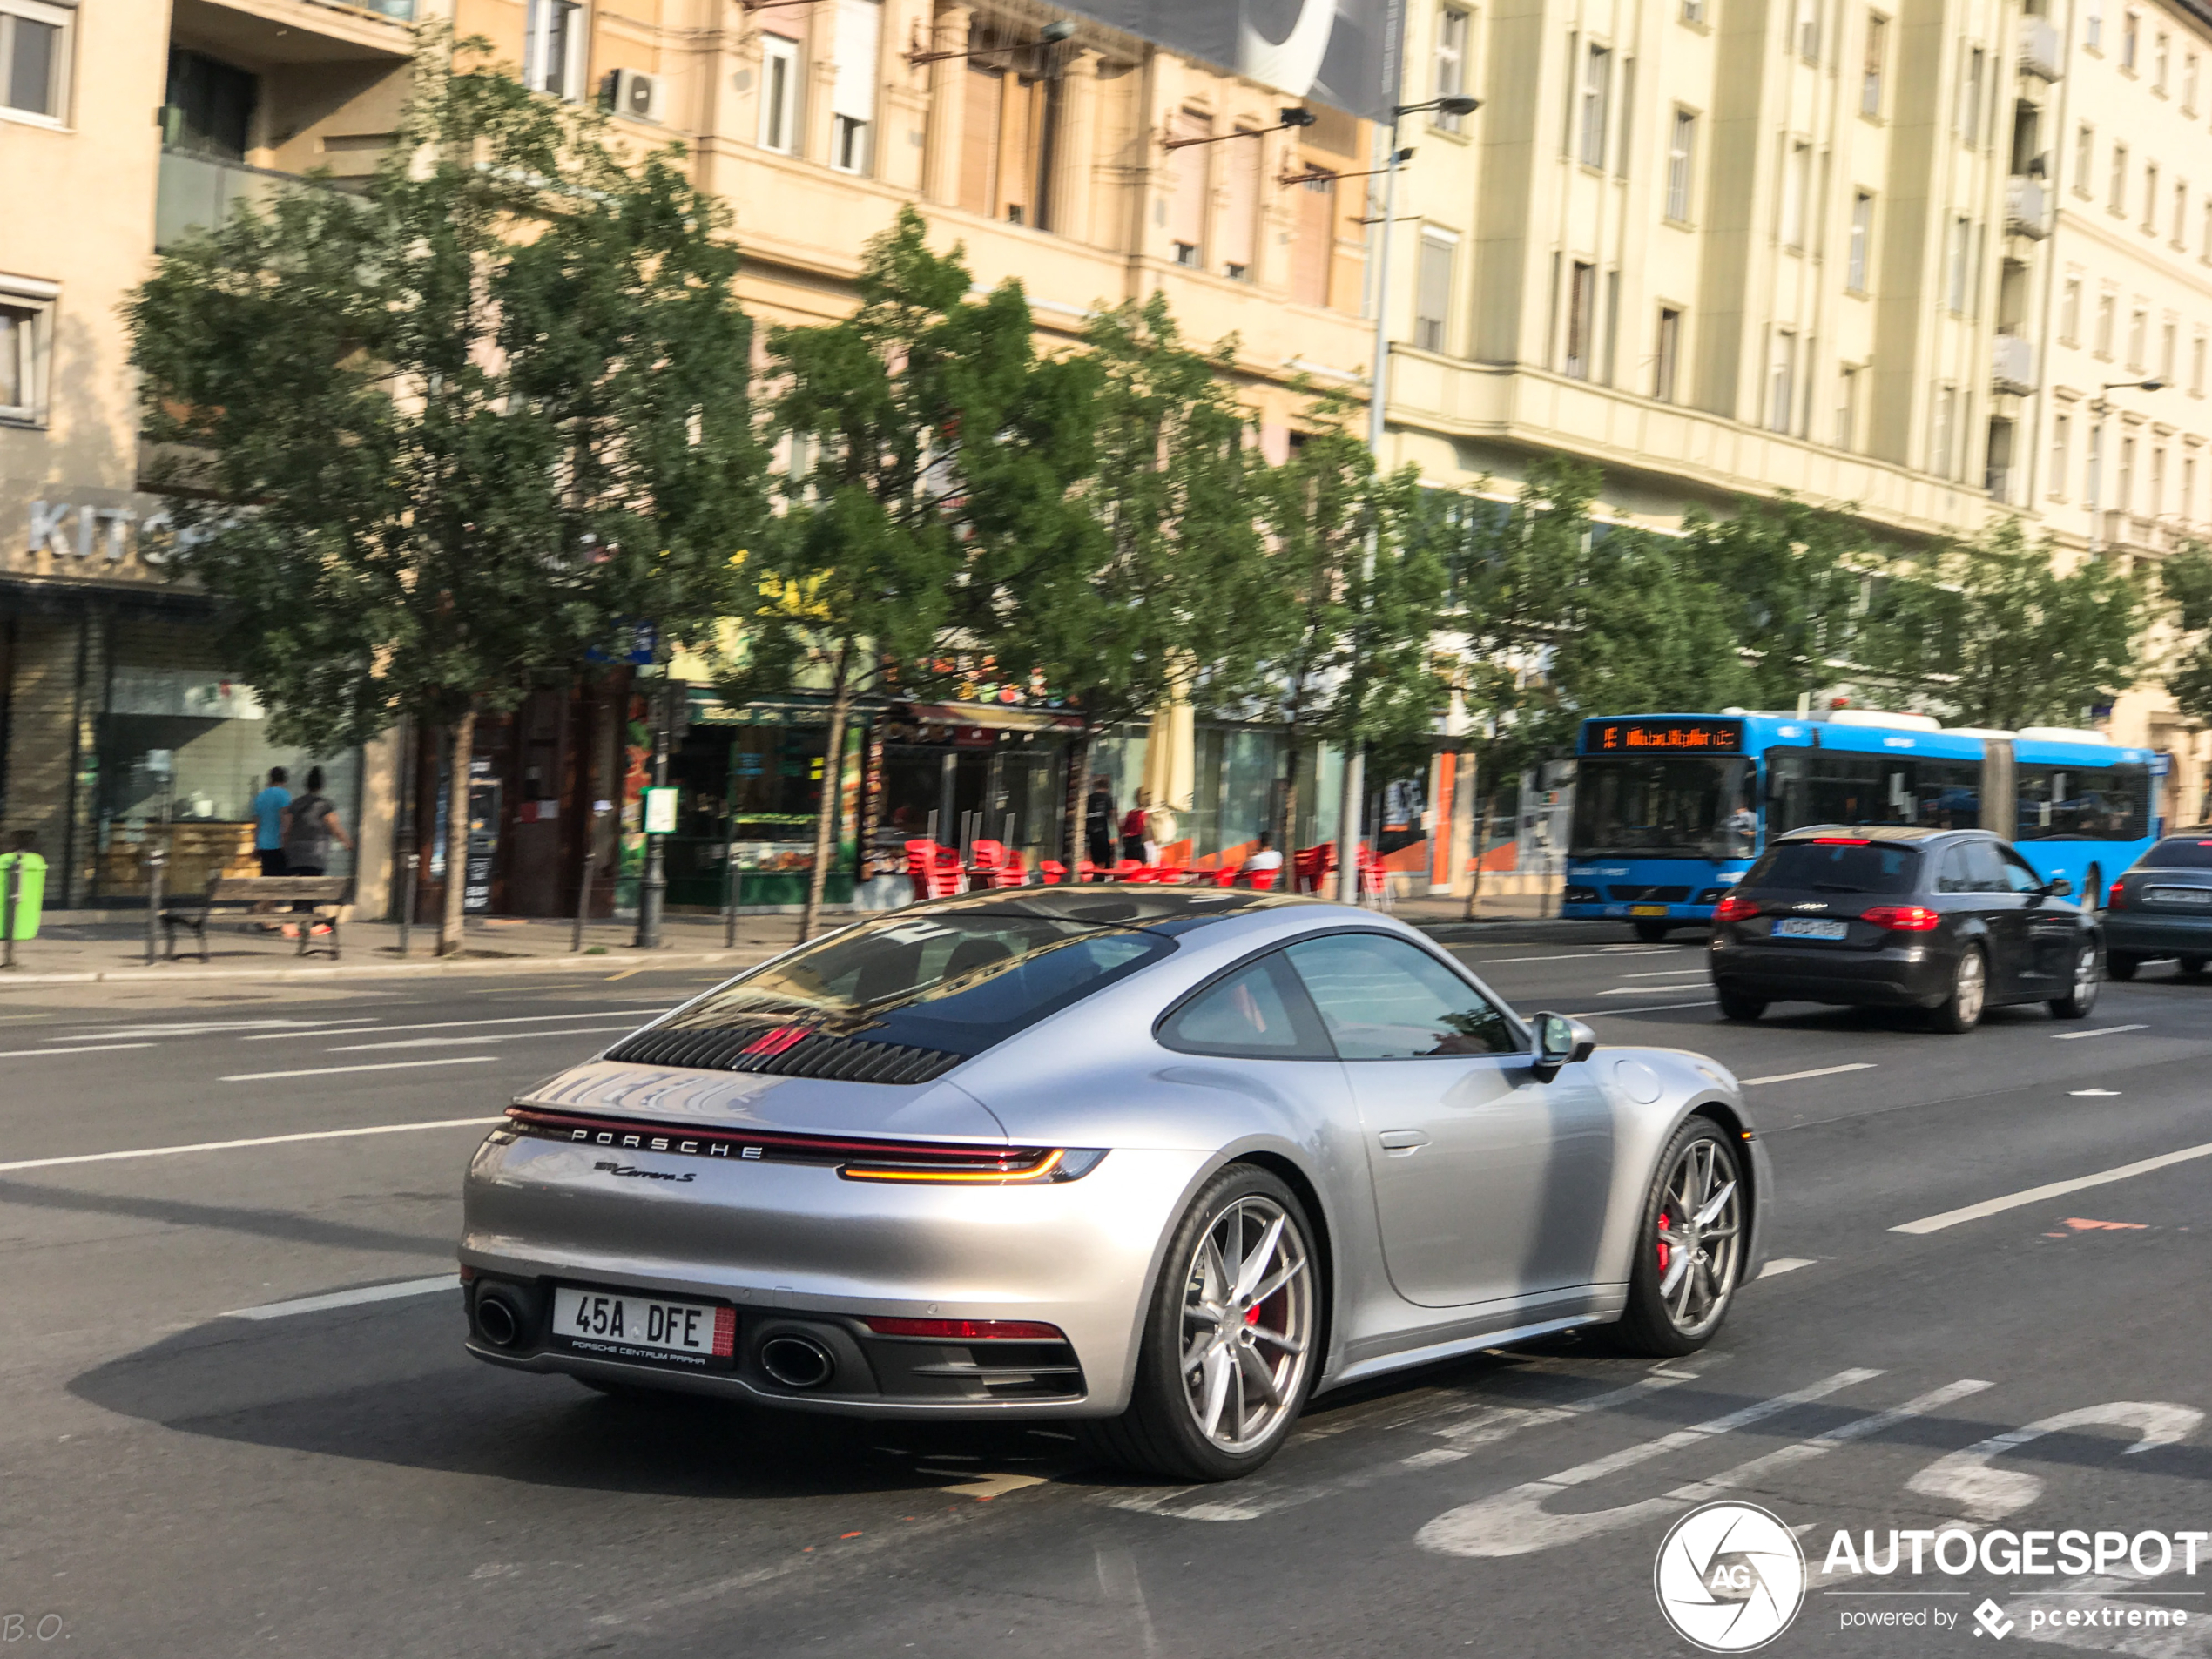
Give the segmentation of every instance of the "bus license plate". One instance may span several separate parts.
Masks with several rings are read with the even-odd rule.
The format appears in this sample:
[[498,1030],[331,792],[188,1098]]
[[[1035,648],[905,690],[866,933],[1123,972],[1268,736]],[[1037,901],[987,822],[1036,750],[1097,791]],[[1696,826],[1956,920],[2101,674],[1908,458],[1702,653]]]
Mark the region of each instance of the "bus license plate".
[[1848,928],[1844,922],[1838,921],[1793,918],[1777,921],[1773,930],[1776,936],[1840,941],[1847,937]]
[[1629,914],[1635,917],[1666,917],[1669,913],[1669,907],[1662,904],[1638,904],[1630,907]]

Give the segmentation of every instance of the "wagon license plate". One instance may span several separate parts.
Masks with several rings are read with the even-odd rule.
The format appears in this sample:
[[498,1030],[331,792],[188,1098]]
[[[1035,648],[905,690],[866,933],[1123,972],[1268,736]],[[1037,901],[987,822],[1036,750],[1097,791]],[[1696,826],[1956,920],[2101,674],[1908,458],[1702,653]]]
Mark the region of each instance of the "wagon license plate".
[[2205,907],[2212,907],[2212,888],[2182,887],[2151,887],[2146,894],[2147,901],[2158,904]]
[[1791,918],[1777,921],[1773,933],[1779,937],[1805,938],[1837,941],[1845,939],[1848,932],[1847,924],[1840,921]]
[[556,1288],[553,1332],[566,1350],[613,1359],[674,1364],[686,1368],[727,1369],[734,1351],[735,1309],[711,1304],[674,1301],[563,1285]]
[[1635,917],[1666,917],[1669,913],[1669,907],[1662,904],[1638,904],[1631,906],[1629,914]]

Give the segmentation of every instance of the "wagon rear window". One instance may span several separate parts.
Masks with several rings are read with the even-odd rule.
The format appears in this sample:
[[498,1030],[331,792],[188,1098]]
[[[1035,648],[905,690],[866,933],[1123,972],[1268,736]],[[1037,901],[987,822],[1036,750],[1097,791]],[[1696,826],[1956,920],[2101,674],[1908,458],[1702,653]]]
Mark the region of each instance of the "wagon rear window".
[[2178,837],[2161,841],[2136,861],[2140,867],[2156,868],[2212,868],[2212,839]]
[[1920,853],[1912,848],[1874,843],[1813,841],[1784,842],[1770,848],[1751,868],[1740,885],[1746,889],[1785,889],[1824,892],[1897,894],[1914,892]]

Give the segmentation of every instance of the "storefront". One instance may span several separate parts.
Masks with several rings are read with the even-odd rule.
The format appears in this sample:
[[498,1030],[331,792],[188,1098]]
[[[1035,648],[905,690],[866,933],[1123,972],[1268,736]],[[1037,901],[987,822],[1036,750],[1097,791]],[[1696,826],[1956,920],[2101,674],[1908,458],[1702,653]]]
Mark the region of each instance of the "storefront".
[[894,705],[886,711],[872,742],[867,843],[872,873],[896,873],[906,867],[905,843],[924,839],[964,850],[978,840],[996,840],[1017,850],[1028,869],[1045,860],[1068,861],[1062,835],[1068,804],[1069,753],[1083,728],[1080,716],[980,703]]

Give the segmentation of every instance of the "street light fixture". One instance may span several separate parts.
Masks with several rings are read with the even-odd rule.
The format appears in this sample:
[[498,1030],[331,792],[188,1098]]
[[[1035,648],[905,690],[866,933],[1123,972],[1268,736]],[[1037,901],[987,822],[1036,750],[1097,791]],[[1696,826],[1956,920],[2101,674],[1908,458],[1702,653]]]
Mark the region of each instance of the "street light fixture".
[[2153,392],[2164,389],[2168,382],[2161,376],[2155,376],[2104,383],[2088,407],[2094,421],[2092,435],[2093,450],[2095,464],[2091,479],[2091,523],[2087,550],[2093,557],[2101,551],[2105,510],[2101,505],[2104,421],[2112,407],[2107,395],[2115,389],[2138,389]]

